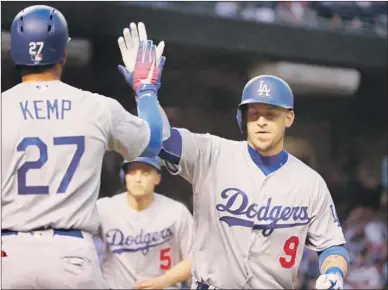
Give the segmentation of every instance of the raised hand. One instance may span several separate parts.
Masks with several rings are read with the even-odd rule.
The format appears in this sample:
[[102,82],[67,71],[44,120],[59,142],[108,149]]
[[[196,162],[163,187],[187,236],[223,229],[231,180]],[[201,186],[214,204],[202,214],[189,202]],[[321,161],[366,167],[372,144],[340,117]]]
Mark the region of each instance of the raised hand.
[[[121,65],[118,66],[119,71],[135,91],[134,76],[135,67],[140,68],[143,70],[148,66],[144,64],[144,58],[150,55],[150,51],[145,48],[142,48],[143,61],[138,60],[140,56],[139,53],[140,43],[146,43],[145,46],[148,47],[147,34],[144,24],[141,21],[136,27],[136,23],[131,23],[129,27],[123,30],[123,37],[118,38],[118,43],[122,56],[125,67]],[[161,41],[155,49],[155,54],[156,78],[151,81],[152,77],[149,81],[153,84],[156,91],[160,88],[162,73],[166,58],[162,56],[165,46],[164,41]],[[154,49],[151,43],[151,50],[154,50]],[[137,72],[138,77],[140,72]],[[144,79],[144,72],[142,76]],[[142,83],[148,83],[146,81]]]

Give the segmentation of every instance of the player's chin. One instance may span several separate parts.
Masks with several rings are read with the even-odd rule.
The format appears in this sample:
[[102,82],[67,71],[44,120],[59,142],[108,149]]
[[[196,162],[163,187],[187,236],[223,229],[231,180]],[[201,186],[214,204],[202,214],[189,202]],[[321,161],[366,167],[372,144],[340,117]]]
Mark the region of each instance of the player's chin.
[[254,144],[256,151],[263,152],[265,152],[271,149],[272,145],[272,140],[255,140]]
[[145,195],[144,191],[136,191],[138,192],[134,191],[136,192],[132,192],[132,195],[136,198],[141,198],[145,196],[146,194]]
[[145,195],[144,189],[142,189],[137,187],[135,188],[131,188],[130,192],[132,196],[137,197],[141,197]]

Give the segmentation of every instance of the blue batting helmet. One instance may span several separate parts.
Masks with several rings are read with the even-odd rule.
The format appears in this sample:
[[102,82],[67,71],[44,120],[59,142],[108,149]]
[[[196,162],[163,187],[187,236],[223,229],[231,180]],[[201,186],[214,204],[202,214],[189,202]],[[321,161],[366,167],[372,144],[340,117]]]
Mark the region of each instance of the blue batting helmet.
[[161,170],[161,161],[159,157],[147,158],[149,157],[139,157],[132,161],[127,161],[125,160],[122,165],[123,170],[125,171],[127,166],[131,163],[140,162],[138,163],[143,163],[149,165],[153,167],[158,171],[160,172]]
[[149,158],[147,157],[139,157],[132,161],[130,161],[124,160],[121,167],[120,174],[120,178],[123,184],[125,184],[125,175],[129,164],[138,162],[139,163],[143,163],[148,165],[154,168],[160,173],[161,171],[161,159],[158,157]]
[[244,132],[246,124],[245,117],[243,112],[243,108],[248,104],[255,103],[262,103],[277,106],[288,109],[293,109],[294,105],[294,100],[293,93],[289,85],[283,80],[275,76],[269,75],[261,75],[250,80],[245,86],[243,90],[241,103],[239,104],[236,118],[241,131]]
[[15,65],[28,66],[39,66],[59,63],[63,60],[65,51],[69,41],[67,22],[61,12],[54,8],[43,5],[35,5],[24,9],[17,14],[12,23],[11,30],[11,57]]

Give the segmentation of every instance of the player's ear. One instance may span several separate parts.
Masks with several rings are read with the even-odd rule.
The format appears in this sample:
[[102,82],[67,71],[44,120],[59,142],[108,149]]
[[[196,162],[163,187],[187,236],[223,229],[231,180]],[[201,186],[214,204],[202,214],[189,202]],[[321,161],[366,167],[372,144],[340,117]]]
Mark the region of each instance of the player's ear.
[[285,126],[286,128],[290,128],[291,127],[293,123],[295,118],[295,114],[293,110],[290,110],[287,112]]
[[66,63],[67,59],[67,48],[64,52],[63,60],[62,60],[61,64],[64,65]]
[[155,186],[160,184],[161,180],[161,175],[158,171],[157,174],[155,176]]

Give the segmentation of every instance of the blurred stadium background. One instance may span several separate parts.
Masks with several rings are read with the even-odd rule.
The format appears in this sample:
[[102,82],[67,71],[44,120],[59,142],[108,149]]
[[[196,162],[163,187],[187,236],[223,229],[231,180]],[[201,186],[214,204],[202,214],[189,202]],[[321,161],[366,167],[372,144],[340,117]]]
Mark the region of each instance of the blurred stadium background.
[[[320,172],[327,182],[335,202],[345,233],[352,260],[346,284],[347,289],[387,289],[387,69],[387,2],[149,2],[50,2],[1,2],[2,55],[1,88],[3,92],[20,81],[9,57],[9,29],[13,18],[22,8],[35,4],[49,4],[62,11],[67,19],[72,40],[63,80],[74,86],[116,98],[131,112],[136,113],[135,104],[131,90],[120,76],[116,68],[121,61],[117,41],[124,27],[133,21],[145,22],[150,39],[166,41],[165,54],[167,58],[160,98],[173,126],[184,127],[199,133],[208,132],[232,139],[243,139],[235,120],[235,113],[243,86],[252,76],[269,73],[282,77],[290,83],[296,98],[296,124],[287,132],[286,149]],[[113,195],[121,190],[119,175],[121,156],[109,151],[105,156],[102,176],[101,196]],[[164,172],[158,191],[183,202],[191,209],[191,186],[180,177],[173,177]],[[306,250],[300,269],[297,288],[313,288],[318,272],[317,256]]]

